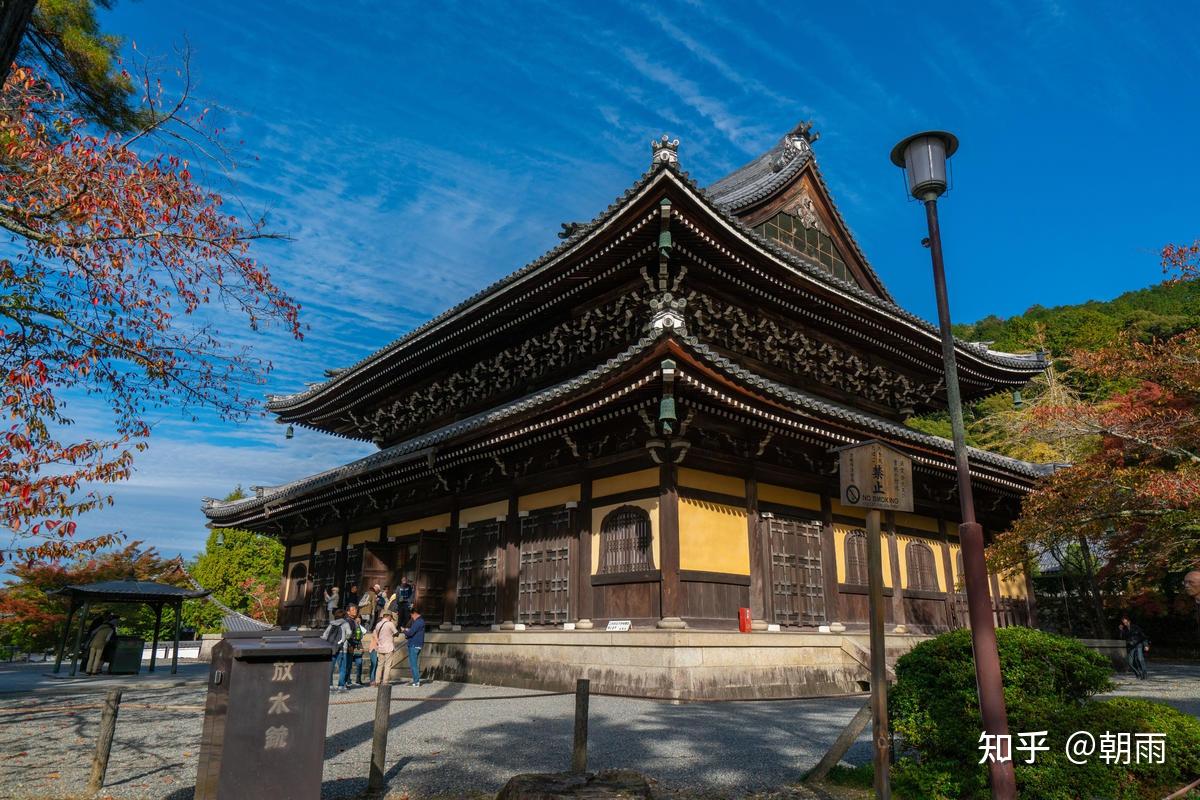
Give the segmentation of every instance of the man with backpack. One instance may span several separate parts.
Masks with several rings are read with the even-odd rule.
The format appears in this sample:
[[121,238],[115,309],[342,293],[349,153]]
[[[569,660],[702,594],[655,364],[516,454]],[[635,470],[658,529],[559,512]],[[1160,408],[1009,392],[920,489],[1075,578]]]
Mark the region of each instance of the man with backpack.
[[346,682],[348,676],[347,661],[347,650],[346,646],[351,636],[351,627],[345,619],[346,612],[339,608],[334,610],[332,614],[333,618],[322,633],[322,637],[334,647],[333,672],[338,678],[338,683],[334,691],[343,692],[347,691]]
[[363,654],[363,641],[367,631],[364,627],[360,618],[358,606],[350,606],[347,610],[345,620],[351,630],[345,646],[346,652],[345,670],[342,684],[349,687],[352,682],[349,677],[353,676],[357,667],[357,679],[353,682],[359,686],[365,685],[362,680]]

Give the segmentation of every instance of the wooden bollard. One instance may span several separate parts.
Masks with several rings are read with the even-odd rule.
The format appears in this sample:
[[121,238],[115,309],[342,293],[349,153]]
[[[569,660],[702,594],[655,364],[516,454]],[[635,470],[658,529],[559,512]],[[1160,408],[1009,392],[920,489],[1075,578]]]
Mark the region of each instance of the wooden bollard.
[[368,781],[368,792],[380,792],[384,785],[384,767],[386,759],[387,738],[390,719],[390,707],[392,684],[383,682],[378,688],[373,735],[372,753]]
[[107,691],[104,707],[101,718],[99,735],[88,786],[89,793],[96,793],[102,788],[108,765],[122,693],[120,687]]
[[574,735],[571,771],[575,773],[583,773],[587,771],[587,750],[590,679],[577,679],[575,703]]

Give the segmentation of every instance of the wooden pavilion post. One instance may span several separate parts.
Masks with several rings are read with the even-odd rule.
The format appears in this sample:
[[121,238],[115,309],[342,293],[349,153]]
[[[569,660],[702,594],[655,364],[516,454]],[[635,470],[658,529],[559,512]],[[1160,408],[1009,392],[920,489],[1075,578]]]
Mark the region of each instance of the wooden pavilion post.
[[758,502],[758,484],[751,465],[749,476],[744,479],[745,490],[750,561],[750,577],[749,598],[752,620],[752,630],[767,630],[768,618],[766,596],[770,575],[766,568],[770,560],[764,540]]
[[59,674],[61,665],[65,652],[67,639],[70,633],[72,620],[77,608],[77,601],[73,592],[70,597],[69,610],[68,616],[65,622],[58,649],[53,674]]
[[174,646],[172,652],[172,657],[171,674],[177,674],[178,650],[180,638],[181,624],[181,616],[182,600],[176,600],[174,604],[175,617],[174,622]]
[[584,630],[593,629],[593,589],[591,581],[591,573],[592,501],[592,478],[590,473],[585,471],[582,476],[580,486],[580,500],[577,512],[577,552],[576,567],[577,573],[576,610],[576,630]]
[[[660,469],[660,502],[659,506],[660,524],[660,566],[661,572],[660,595],[660,619],[656,627],[666,629],[680,629],[688,627],[681,617],[682,599],[681,594],[678,492],[676,482],[676,469],[674,464],[665,460]],[[669,449],[664,455],[665,459],[669,459],[671,455]]]
[[155,620],[153,635],[151,657],[148,672],[154,672],[156,666],[157,646],[159,639],[160,628],[162,612],[162,603],[154,604]]
[[70,674],[72,677],[76,676],[79,657],[79,650],[90,606],[88,601],[84,600],[82,607],[79,623],[76,633],[72,655],[72,665]]

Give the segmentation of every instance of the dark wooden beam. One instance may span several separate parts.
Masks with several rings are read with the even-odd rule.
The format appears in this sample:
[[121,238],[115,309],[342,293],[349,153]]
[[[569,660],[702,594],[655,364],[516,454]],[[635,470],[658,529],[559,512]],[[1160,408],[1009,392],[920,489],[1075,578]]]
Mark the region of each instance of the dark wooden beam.
[[840,601],[837,572],[836,535],[833,523],[832,500],[826,493],[821,494],[822,531],[821,536],[822,572],[827,622],[841,622]]
[[448,548],[444,602],[443,621],[439,627],[443,630],[449,630],[453,628],[456,615],[459,549],[460,542],[459,511],[458,498],[456,494],[452,499],[450,514],[450,521],[447,531],[447,548]]
[[512,630],[518,617],[520,566],[520,546],[521,524],[519,513],[518,493],[515,489],[510,492],[505,523],[502,527],[502,543],[499,568],[501,572],[497,613],[502,629]]
[[572,596],[575,600],[576,619],[576,628],[586,630],[593,627],[594,600],[591,575],[592,505],[592,477],[590,472],[585,471],[580,480],[580,499],[576,514],[577,537],[576,542],[577,553],[575,574],[576,586]]
[[660,501],[659,505],[660,567],[662,578],[660,585],[661,618],[657,627],[671,629],[687,627],[681,618],[682,606],[682,591],[680,579],[679,500],[677,485],[677,471],[674,464],[664,463],[660,469]]

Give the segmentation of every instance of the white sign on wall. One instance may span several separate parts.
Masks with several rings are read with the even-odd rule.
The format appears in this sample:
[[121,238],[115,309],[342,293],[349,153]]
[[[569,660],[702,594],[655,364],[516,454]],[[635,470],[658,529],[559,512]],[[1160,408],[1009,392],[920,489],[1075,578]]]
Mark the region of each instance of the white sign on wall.
[[631,620],[610,620],[607,625],[606,630],[608,632],[623,632],[631,630]]

